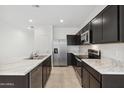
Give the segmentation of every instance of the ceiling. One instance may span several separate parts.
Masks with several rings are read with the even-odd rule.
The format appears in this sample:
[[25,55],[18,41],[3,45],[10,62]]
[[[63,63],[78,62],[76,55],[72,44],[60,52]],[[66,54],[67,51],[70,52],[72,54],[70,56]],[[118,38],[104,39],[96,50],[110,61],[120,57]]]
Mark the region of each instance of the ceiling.
[[[0,5],[0,18],[1,22],[5,22],[12,25],[23,27],[25,27],[29,25],[41,26],[42,25],[51,25],[61,27],[77,27],[81,25],[87,18],[90,14],[92,12],[93,12],[95,8],[100,6],[96,5],[40,5],[40,7],[36,7],[29,5]],[[31,23],[29,23],[28,20],[31,19],[34,21]],[[60,23],[60,19],[62,19],[65,21],[62,23]]]

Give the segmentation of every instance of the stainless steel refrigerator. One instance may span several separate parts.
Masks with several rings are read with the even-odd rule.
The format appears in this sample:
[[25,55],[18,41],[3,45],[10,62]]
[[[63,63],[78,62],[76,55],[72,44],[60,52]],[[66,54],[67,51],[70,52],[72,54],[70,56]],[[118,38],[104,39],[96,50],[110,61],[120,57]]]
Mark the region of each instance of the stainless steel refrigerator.
[[63,66],[67,66],[67,41],[63,39],[58,39],[60,40],[54,40],[53,51],[53,66],[58,66],[59,67]]

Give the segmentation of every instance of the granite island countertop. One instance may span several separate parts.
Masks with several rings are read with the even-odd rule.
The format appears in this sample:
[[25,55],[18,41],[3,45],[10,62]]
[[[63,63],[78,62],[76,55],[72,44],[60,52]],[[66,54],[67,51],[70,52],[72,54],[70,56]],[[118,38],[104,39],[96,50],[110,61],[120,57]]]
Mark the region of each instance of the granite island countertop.
[[80,59],[87,64],[101,74],[105,74],[104,75],[106,74],[117,75],[124,75],[124,62],[121,62],[110,59],[104,58],[100,59]]
[[23,76],[27,74],[40,64],[50,56],[51,55],[46,55],[44,58],[40,59],[29,59],[23,58],[19,60],[15,61],[14,59],[13,62],[5,63],[6,64],[0,63],[0,75],[3,76]]

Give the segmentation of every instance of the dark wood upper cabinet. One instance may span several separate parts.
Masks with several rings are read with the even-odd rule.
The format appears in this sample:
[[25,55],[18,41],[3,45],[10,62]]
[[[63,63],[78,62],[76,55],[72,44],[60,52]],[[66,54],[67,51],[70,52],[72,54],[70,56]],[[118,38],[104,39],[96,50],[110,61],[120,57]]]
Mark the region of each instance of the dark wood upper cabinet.
[[80,40],[80,35],[67,35],[67,45],[80,45],[81,39]]
[[[108,43],[123,42],[124,42],[124,25],[123,27],[124,23],[124,5],[110,5],[108,6],[104,9],[91,21],[78,32],[77,35],[80,35],[86,31],[89,30],[91,31],[90,40],[91,43],[95,44]],[[82,44],[84,43],[79,43]]]
[[92,43],[98,43],[102,42],[102,13],[98,15],[91,21],[91,25],[92,39]]
[[118,40],[118,6],[114,5],[110,6],[108,6],[105,10],[104,8],[103,15],[103,38],[102,42],[104,43],[113,42],[117,42]]
[[111,5],[113,6],[108,6],[99,14],[91,21],[91,25],[92,37],[92,43],[108,43],[119,42],[119,28],[118,24],[119,20],[117,19],[119,19],[118,12],[118,6],[116,5]]

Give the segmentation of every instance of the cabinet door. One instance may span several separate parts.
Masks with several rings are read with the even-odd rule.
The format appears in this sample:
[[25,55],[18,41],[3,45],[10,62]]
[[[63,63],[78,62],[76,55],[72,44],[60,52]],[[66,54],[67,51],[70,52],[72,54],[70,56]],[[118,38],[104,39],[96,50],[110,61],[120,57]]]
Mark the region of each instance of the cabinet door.
[[51,71],[51,57],[49,57],[48,60],[48,78],[49,78]]
[[67,45],[79,45],[80,43],[80,35],[67,35]]
[[75,35],[67,35],[67,45],[75,45],[75,40],[76,42],[75,38]]
[[51,61],[50,56],[47,60],[47,80],[48,80],[50,75],[51,69]]
[[42,73],[41,66],[39,66],[35,68],[31,73],[31,88],[42,88]]
[[91,24],[92,38],[92,43],[101,43],[102,41],[102,14],[99,14],[96,18],[92,20]]
[[120,20],[120,41],[124,42],[124,5],[121,5],[119,6],[120,10],[119,8],[120,14],[119,18],[120,16],[120,18],[119,22]]
[[77,63],[76,62],[75,55],[73,53],[71,57],[71,62],[75,70],[76,70]]
[[118,40],[118,19],[117,6],[113,5],[112,6],[108,6],[103,12],[103,40],[104,44],[106,42],[117,42]]
[[75,41],[76,39],[75,44],[76,45],[80,45],[81,43],[81,36],[79,35],[75,35]]
[[42,87],[46,87],[45,86],[47,78],[47,71],[46,67],[47,69],[46,64],[46,59],[42,64]]
[[90,87],[89,84],[90,83],[89,80],[89,73],[84,67],[82,72],[83,74],[82,80],[82,84],[84,88],[89,88]]
[[91,74],[90,77],[90,88],[100,88],[100,84]]
[[68,66],[72,65],[72,54],[71,53],[67,53],[67,62]]
[[75,57],[76,56],[71,53],[67,53],[67,57],[68,65],[75,66],[76,64],[75,59],[76,61]]

